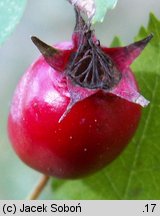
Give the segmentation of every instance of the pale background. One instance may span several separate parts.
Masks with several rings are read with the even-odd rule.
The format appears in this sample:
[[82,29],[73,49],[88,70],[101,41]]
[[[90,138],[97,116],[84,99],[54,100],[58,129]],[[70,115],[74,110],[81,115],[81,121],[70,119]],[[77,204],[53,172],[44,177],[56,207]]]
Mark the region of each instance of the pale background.
[[[40,174],[29,168],[20,161],[13,151],[9,143],[6,130],[7,116],[13,92],[19,79],[28,67],[39,54],[37,50],[32,43],[29,36],[35,35],[47,42],[51,44],[66,40],[70,40],[74,24],[74,13],[73,9],[66,0],[52,1],[54,0],[28,0],[27,8],[21,21],[12,35],[9,39],[0,49],[0,199],[25,199],[29,192],[36,183],[40,175]],[[155,13],[160,19],[160,0],[119,0],[118,4],[115,10],[109,12],[105,19],[104,23],[96,26],[96,33],[102,44],[109,45],[115,35],[119,35],[125,44],[132,42],[134,37],[137,33],[141,25],[146,26],[148,21],[149,13],[151,11]],[[52,195],[49,184],[45,191],[41,197],[43,199],[52,199]]]

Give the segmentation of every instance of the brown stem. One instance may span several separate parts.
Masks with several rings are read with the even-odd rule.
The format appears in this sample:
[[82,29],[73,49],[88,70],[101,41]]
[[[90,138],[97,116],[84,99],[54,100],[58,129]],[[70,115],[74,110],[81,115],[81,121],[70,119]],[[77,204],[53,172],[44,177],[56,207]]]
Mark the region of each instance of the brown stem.
[[34,189],[28,197],[27,200],[36,200],[40,195],[44,188],[47,184],[49,180],[49,176],[43,175],[42,177]]

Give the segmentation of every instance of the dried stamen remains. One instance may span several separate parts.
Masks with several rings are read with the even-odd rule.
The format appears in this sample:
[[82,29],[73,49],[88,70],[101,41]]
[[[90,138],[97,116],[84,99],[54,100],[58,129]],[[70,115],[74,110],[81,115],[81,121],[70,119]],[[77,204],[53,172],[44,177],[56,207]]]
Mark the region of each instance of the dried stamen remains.
[[121,78],[121,74],[116,67],[112,59],[102,51],[99,41],[95,41],[93,36],[93,32],[87,24],[86,23],[84,27],[81,31],[78,50],[77,51],[76,53],[72,54],[66,72],[72,81],[74,83],[82,87],[92,89],[110,89],[119,83],[119,82]]

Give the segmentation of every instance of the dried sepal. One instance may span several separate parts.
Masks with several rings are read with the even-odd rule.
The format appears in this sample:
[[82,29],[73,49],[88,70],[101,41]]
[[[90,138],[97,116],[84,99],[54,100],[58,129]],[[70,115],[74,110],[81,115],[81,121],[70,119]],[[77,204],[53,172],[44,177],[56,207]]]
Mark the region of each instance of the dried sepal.
[[119,69],[122,71],[126,70],[133,62],[141,53],[143,50],[147,45],[149,43],[153,36],[152,32],[150,35],[149,35],[145,38],[139,41],[133,43],[129,45],[124,47],[108,48],[103,48],[104,52],[108,53],[108,54],[113,60]]
[[113,94],[126,100],[140,105],[140,106],[145,107],[149,104],[149,101],[142,96],[137,90],[137,87],[133,81],[134,80],[133,75],[130,69],[127,70],[122,73],[122,78],[118,85],[113,89],[110,92]]
[[65,66],[64,62],[68,62],[67,61],[69,58],[71,51],[69,50],[60,50],[55,47],[49,45],[44,42],[38,38],[34,36],[31,37],[33,43],[34,43],[45,59],[48,64],[53,68],[56,70],[63,72],[65,68]]

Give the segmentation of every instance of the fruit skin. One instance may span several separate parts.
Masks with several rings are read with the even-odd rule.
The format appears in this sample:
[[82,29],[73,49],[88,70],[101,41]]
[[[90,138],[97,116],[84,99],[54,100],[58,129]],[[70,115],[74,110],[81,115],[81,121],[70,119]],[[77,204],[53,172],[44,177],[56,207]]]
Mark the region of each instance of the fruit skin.
[[[65,85],[57,85],[57,80],[61,79],[62,74],[57,72],[47,64],[43,57],[40,57],[28,70],[23,76],[18,85],[13,98],[8,120],[8,131],[11,142],[18,156],[29,166],[49,176],[55,176],[59,178],[67,178],[71,179],[78,178],[91,174],[102,168],[115,159],[125,147],[133,136],[135,132],[139,122],[141,114],[141,106],[137,104],[128,101],[110,93],[105,93],[101,91],[75,104],[71,110],[61,122],[58,122],[60,117],[62,116],[68,105],[70,100],[68,90]],[[57,47],[69,49],[72,47],[72,43],[60,43]],[[132,72],[128,69],[130,75],[133,83],[137,85]]]

